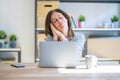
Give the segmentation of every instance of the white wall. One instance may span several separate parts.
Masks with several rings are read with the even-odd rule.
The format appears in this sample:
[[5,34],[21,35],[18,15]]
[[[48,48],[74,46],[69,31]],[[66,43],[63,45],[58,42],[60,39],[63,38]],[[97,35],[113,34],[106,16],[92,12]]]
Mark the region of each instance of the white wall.
[[35,52],[34,54],[35,49],[34,44],[35,36],[34,38],[35,28],[35,0],[0,0],[0,29],[1,29],[5,30],[8,34],[9,37],[9,34],[15,33],[17,35],[18,39],[17,41],[18,43],[17,45],[21,47],[22,53],[21,51],[22,58],[22,62],[34,62],[34,58]]
[[118,15],[120,16],[119,14],[120,10],[120,4],[118,3],[88,3],[72,2],[61,2],[59,7],[70,14],[74,16],[78,19],[78,18],[81,14],[86,16],[86,27],[98,27],[98,25],[102,23],[102,24],[106,23],[110,23],[111,22],[110,19],[113,15]]

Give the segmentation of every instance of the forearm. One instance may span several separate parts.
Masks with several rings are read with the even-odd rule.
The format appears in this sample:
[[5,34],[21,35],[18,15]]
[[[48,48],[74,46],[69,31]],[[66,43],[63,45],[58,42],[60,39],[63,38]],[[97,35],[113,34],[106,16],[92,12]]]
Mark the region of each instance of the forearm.
[[62,34],[60,36],[59,34],[59,39],[60,41],[64,41],[67,40],[65,36]]
[[58,37],[57,36],[53,36],[53,40],[56,41],[58,41]]

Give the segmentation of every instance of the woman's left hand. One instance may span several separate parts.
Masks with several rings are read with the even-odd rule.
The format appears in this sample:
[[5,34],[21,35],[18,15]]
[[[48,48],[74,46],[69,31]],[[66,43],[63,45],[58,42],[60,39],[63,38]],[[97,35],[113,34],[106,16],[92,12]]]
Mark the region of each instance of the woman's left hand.
[[65,35],[58,30],[51,24],[49,25],[51,25],[51,29],[53,33],[53,39],[55,40],[59,38],[61,42],[62,41],[66,40],[66,39]]

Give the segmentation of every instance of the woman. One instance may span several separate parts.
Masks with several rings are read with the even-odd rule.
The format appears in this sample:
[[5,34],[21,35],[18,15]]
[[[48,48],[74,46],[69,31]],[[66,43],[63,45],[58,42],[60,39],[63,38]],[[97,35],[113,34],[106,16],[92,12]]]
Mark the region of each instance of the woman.
[[[58,41],[65,42],[65,41],[67,42],[72,41],[76,42],[76,43],[78,47],[78,51],[79,51],[78,53],[80,54],[80,51],[81,53],[84,48],[84,44],[86,40],[84,35],[81,33],[75,33],[75,35],[71,25],[71,20],[68,14],[63,11],[60,9],[55,9],[50,11],[49,11],[46,17],[45,28],[45,33],[47,37],[46,36],[46,41]],[[79,54],[79,59],[80,57],[80,56]]]

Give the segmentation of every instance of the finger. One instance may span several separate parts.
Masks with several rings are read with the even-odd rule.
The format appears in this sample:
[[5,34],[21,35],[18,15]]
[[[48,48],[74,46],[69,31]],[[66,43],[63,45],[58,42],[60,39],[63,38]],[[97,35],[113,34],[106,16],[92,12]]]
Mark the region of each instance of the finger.
[[50,26],[51,24],[51,28],[53,35],[57,35],[55,33],[55,29],[53,25],[52,24],[51,22]]
[[58,30],[51,24],[50,23],[52,31],[55,35],[56,35],[60,37],[60,36],[64,34],[62,33]]
[[54,30],[56,30],[52,23],[49,25],[51,25],[51,29]]
[[51,27],[53,33],[57,33],[58,30],[51,24],[50,23]]

